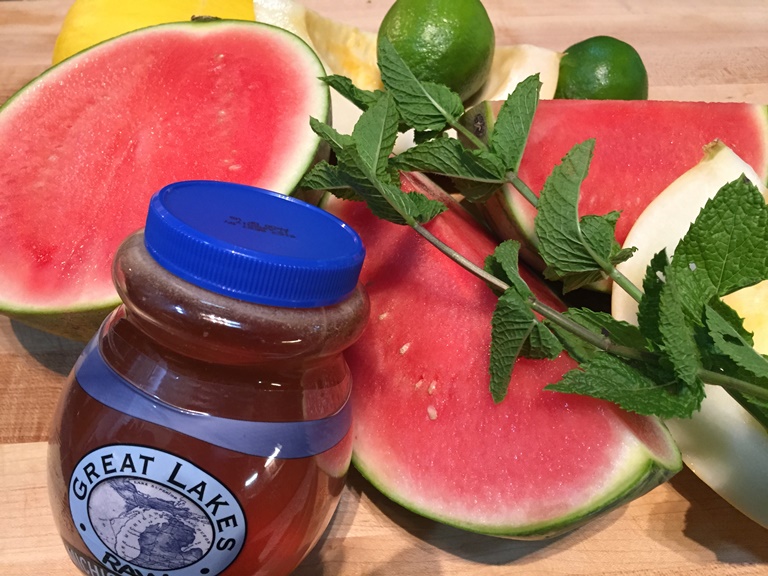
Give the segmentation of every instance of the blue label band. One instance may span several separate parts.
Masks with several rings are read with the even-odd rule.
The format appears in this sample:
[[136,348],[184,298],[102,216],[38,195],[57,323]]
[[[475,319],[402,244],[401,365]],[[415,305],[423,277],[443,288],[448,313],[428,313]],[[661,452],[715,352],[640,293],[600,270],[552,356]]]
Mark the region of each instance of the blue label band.
[[254,456],[284,458],[306,458],[325,452],[340,442],[351,428],[351,406],[348,401],[334,414],[322,419],[297,422],[257,422],[225,418],[185,410],[165,403],[141,390],[115,372],[105,361],[99,349],[98,338],[93,338],[78,360],[75,369],[75,376],[83,390],[94,399],[108,407],[138,419],[170,429],[226,449]]

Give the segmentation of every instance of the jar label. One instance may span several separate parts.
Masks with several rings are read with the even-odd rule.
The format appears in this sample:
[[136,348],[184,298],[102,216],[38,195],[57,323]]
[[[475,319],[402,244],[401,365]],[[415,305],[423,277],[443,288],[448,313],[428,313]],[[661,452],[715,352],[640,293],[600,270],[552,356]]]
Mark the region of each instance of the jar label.
[[[220,447],[250,455],[268,458],[305,458],[315,456],[332,448],[344,438],[351,426],[351,405],[347,400],[337,412],[321,419],[292,422],[260,422],[232,419],[181,409],[146,393],[117,373],[104,359],[99,348],[98,337],[93,338],[79,358],[74,368],[77,381],[86,393],[106,406],[138,419],[165,427]],[[158,372],[162,372],[162,367],[158,366]]]
[[218,480],[189,461],[167,452],[139,445],[112,445],[98,448],[82,458],[74,470],[69,485],[70,512],[75,526],[90,552],[109,572],[147,576],[165,576],[218,575],[236,558],[242,548],[246,533],[245,515],[235,496]]

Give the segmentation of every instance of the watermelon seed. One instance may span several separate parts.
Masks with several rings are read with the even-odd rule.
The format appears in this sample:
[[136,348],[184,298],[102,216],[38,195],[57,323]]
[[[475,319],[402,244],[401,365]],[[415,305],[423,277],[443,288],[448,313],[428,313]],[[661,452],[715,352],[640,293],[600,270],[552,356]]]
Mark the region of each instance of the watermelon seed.
[[420,388],[424,381],[425,380],[421,379],[420,380],[416,382],[415,387],[416,391],[417,390]]
[[436,408],[432,405],[431,405],[427,407],[428,418],[429,416],[430,420],[435,420],[437,417],[437,413]]
[[400,354],[402,355],[406,353],[409,348],[411,344],[410,342],[405,344],[399,349]]
[[427,390],[428,394],[431,395],[433,394],[436,388],[436,382],[434,381],[432,381],[429,386]]

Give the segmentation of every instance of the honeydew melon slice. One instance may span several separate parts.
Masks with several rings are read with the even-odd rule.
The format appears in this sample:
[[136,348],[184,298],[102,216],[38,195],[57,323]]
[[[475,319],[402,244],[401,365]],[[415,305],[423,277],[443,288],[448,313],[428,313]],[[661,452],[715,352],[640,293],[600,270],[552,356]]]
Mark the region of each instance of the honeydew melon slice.
[[[682,451],[684,461],[692,471],[732,505],[763,526],[768,527],[768,431],[721,387],[708,385],[701,409],[690,419],[675,419],[665,422]],[[729,148],[719,141],[707,147],[701,162],[678,178],[655,199],[640,215],[626,237],[625,246],[635,246],[638,250],[632,258],[618,267],[636,285],[641,287],[646,267],[654,254],[665,247],[670,255],[706,202],[725,184],[745,174],[766,196],[766,189],[757,173]],[[755,333],[755,348],[762,353],[768,353],[768,283],[763,283],[741,290],[724,298],[745,320],[745,328]],[[614,289],[612,293],[612,313],[617,319],[636,323],[637,305],[623,290]]]
[[276,27],[251,22],[223,20],[160,25],[135,31],[83,51],[55,66],[23,88],[0,109],[0,312],[51,332],[78,339],[89,339],[108,310],[118,303],[111,279],[111,259],[118,245],[130,233],[143,226],[149,196],[164,186],[178,180],[199,179],[232,181],[290,194],[319,151],[319,140],[308,125],[310,115],[328,121],[329,89],[318,78],[326,72],[315,54],[301,38]]
[[[410,228],[376,219],[363,203],[331,199],[325,206],[361,233],[367,252],[361,276],[372,302],[369,323],[360,340],[345,353],[353,378],[353,463],[372,484],[395,501],[424,516],[471,531],[515,538],[542,538],[565,532],[652,489],[682,467],[678,450],[660,421],[627,413],[612,404],[594,399],[542,390],[576,364],[564,354],[553,361],[522,359],[516,363],[507,398],[495,405],[488,389],[491,318],[496,298],[483,282],[456,265]],[[432,233],[480,266],[496,244],[459,205],[421,174],[404,175],[403,190],[423,192],[448,204],[450,208],[427,225]],[[521,271],[539,297],[554,307],[562,306],[532,274]]]

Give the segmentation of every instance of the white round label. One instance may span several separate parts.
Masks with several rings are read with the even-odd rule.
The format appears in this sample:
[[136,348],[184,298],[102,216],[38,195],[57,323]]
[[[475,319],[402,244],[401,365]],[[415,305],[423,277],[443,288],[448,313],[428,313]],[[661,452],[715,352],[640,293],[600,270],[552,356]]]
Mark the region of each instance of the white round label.
[[217,576],[237,557],[245,541],[246,525],[244,513],[235,496],[219,481],[187,460],[161,450],[135,445],[112,445],[96,449],[81,459],[74,471],[69,484],[69,504],[73,521],[88,549],[105,568],[121,574],[125,573],[186,576],[197,575]]

